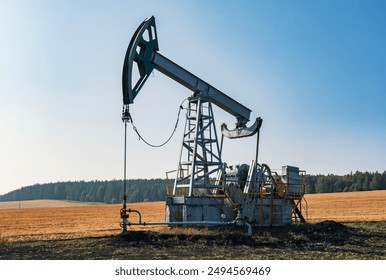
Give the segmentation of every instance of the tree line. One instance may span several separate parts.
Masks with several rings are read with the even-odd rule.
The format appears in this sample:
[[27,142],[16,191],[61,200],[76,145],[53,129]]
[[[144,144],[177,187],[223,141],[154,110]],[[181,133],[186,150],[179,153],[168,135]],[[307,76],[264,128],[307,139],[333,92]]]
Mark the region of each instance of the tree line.
[[[93,181],[59,182],[55,183],[37,184],[19,189],[0,196],[0,201],[13,201],[43,199],[53,199],[92,202],[115,203],[122,202],[123,194],[123,180],[117,180],[101,181],[95,180]],[[357,172],[341,176],[332,174],[326,175],[305,175],[304,178],[307,193],[320,193],[343,192],[378,190],[386,190],[386,170],[382,173],[376,172]],[[127,202],[161,201],[166,199],[167,194],[166,185],[173,182],[164,179],[129,179],[126,185]]]
[[386,190],[386,170],[382,173],[376,172],[361,172],[357,171],[354,173],[352,172],[349,174],[341,176],[331,174],[325,175],[306,175],[305,178],[306,189],[308,193],[321,193],[344,192],[362,191],[381,190]]
[[[37,184],[19,189],[0,196],[0,201],[17,201],[22,200],[51,199],[89,202],[120,203],[123,199],[123,180],[117,180],[101,181],[95,180],[93,181],[59,182],[55,183]],[[126,187],[127,202],[135,202],[154,201],[165,200],[166,196],[166,179],[134,179],[132,180],[127,180]]]

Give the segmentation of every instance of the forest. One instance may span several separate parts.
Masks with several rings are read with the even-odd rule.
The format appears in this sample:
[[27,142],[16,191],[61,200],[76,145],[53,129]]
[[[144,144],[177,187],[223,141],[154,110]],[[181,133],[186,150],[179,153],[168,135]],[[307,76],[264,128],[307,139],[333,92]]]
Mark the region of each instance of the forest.
[[[24,200],[47,199],[52,199],[78,201],[91,202],[116,203],[121,202],[123,197],[123,180],[117,180],[101,181],[95,180],[93,181],[59,182],[55,183],[37,184],[19,189],[0,196],[0,201],[15,201]],[[127,180],[126,188],[127,202],[133,202],[154,201],[165,200],[166,196],[166,179],[134,179],[132,180]]]
[[307,193],[321,193],[344,192],[360,191],[381,190],[386,190],[386,170],[382,173],[376,172],[363,172],[357,171],[354,173],[352,172],[349,174],[341,176],[337,175],[330,174],[326,175],[305,175],[305,181],[306,189]]
[[[95,180],[93,181],[59,182],[53,183],[39,184],[23,187],[0,196],[0,201],[13,201],[43,199],[52,199],[91,202],[114,203],[121,203],[124,191],[123,188],[123,180],[111,180],[101,181]],[[304,178],[307,193],[320,193],[343,192],[381,190],[386,190],[386,170],[382,173],[376,172],[357,172],[341,176],[339,175],[305,175]],[[172,181],[164,179],[129,179],[126,184],[127,202],[162,201],[167,197],[166,183],[172,184]]]

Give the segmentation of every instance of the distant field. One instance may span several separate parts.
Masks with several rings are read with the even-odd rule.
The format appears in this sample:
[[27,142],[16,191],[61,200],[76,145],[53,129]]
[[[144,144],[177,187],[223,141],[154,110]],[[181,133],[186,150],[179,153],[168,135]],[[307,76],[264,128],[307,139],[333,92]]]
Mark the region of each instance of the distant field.
[[[0,240],[14,241],[33,240],[67,239],[81,237],[99,236],[119,233],[120,223],[119,211],[122,205],[116,204],[90,204],[65,201],[39,200],[33,201],[9,202],[0,202]],[[308,207],[308,222],[314,222],[333,220],[339,222],[368,221],[386,221],[386,191],[373,191],[371,192],[337,193],[329,194],[313,194],[305,196]],[[141,212],[143,221],[148,222],[165,220],[165,202],[149,202],[145,203],[133,203],[128,206]],[[145,227],[146,230],[161,231],[171,231],[167,227],[160,226],[156,227]],[[130,221],[136,222],[139,217],[133,212],[130,216]],[[135,227],[136,231],[144,227]]]
[[81,206],[90,205],[95,205],[100,203],[89,203],[72,201],[50,200],[28,200],[26,201],[18,201],[0,202],[0,209],[13,209],[18,208],[16,209],[27,208],[38,208],[57,207]]
[[382,221],[386,220],[386,190],[380,191],[353,192],[337,193],[313,194],[305,195],[305,198],[308,203],[308,220],[311,222],[317,222],[325,220],[332,220],[340,222],[371,221]]

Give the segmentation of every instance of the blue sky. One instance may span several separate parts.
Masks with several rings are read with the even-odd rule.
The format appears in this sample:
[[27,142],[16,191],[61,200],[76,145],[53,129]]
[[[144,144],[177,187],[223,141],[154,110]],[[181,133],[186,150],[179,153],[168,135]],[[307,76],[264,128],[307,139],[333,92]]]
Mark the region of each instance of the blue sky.
[[[0,194],[31,184],[72,180],[119,179],[123,178],[123,125],[120,119],[122,103],[121,77],[124,56],[131,37],[138,25],[148,16],[155,15],[161,53],[251,109],[253,118],[261,116],[264,121],[261,130],[259,162],[269,164],[272,169],[280,169],[282,165],[296,165],[312,174],[345,174],[351,171],[384,171],[386,162],[386,16],[386,1],[144,1],[0,1],[0,7]],[[191,93],[187,90],[156,71],[143,88],[130,109],[136,126],[146,139],[156,144],[167,138],[173,128],[179,104]],[[156,178],[165,176],[165,171],[176,169],[184,119],[182,119],[175,136],[167,146],[157,149],[147,147],[130,129],[128,136],[128,178]],[[248,162],[254,158],[255,142],[255,138],[225,141],[223,160],[230,164]],[[215,115],[218,129],[223,121],[232,126],[235,119],[216,108]]]

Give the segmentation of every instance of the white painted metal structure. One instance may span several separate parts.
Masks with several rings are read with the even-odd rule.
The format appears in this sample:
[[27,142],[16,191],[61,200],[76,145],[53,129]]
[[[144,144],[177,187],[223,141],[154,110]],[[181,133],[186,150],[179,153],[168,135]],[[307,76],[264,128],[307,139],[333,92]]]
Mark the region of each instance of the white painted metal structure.
[[[158,52],[158,42],[154,16],[150,17],[140,25],[131,40],[125,58],[122,83],[123,87],[124,114],[123,119],[130,122],[129,107],[152,71],[156,69],[192,91],[188,106],[185,126],[180,155],[172,193],[166,200],[166,223],[171,224],[179,223],[184,224],[203,225],[223,223],[247,223],[251,222],[262,225],[283,224],[291,223],[293,213],[302,218],[301,211],[297,208],[304,193],[299,182],[299,169],[292,168],[290,178],[287,166],[285,175],[272,174],[268,166],[264,164],[260,165],[256,163],[258,157],[248,165],[242,165],[228,168],[221,158],[221,148],[219,144],[212,107],[212,103],[236,117],[236,128],[230,131],[224,123],[221,127],[222,135],[231,139],[251,136],[259,132],[262,122],[261,118],[257,118],[254,124],[250,127],[245,126],[250,118],[251,110],[170,60],[165,57]],[[133,65],[138,66],[137,81],[133,81],[134,73]],[[290,195],[294,187],[294,181],[298,191],[296,195]],[[122,216],[123,224],[127,215],[124,207]]]

